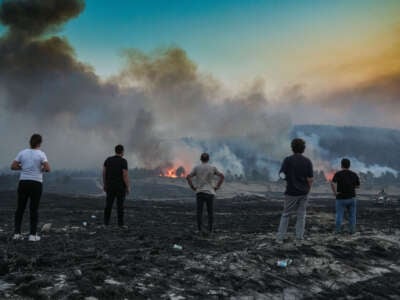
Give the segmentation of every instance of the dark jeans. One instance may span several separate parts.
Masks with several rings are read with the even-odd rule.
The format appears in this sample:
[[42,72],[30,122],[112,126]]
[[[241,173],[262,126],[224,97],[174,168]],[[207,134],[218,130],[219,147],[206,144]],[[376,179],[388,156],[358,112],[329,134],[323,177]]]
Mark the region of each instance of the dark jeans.
[[126,192],[125,189],[117,188],[108,188],[106,194],[107,194],[106,199],[106,205],[104,211],[104,223],[105,225],[109,225],[110,218],[112,210],[113,204],[116,197],[117,200],[117,207],[118,225],[123,227],[124,223],[124,204]]
[[197,220],[198,230],[202,232],[202,226],[203,208],[205,202],[207,206],[208,222],[208,229],[211,233],[212,232],[213,226],[213,203],[215,196],[211,194],[203,193],[197,193],[196,197],[197,203]]
[[38,210],[41,196],[42,192],[42,183],[37,181],[29,180],[20,180],[18,186],[18,195],[17,208],[15,214],[15,233],[20,235],[21,231],[21,226],[23,215],[29,198],[30,200],[30,234],[35,235],[37,231],[38,215]]

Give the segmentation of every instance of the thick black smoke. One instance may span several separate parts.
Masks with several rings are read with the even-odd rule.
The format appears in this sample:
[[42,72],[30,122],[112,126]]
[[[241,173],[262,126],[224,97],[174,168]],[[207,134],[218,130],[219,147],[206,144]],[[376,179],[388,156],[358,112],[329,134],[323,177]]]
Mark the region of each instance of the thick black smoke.
[[[47,135],[48,149],[58,153],[54,154],[61,166],[80,167],[77,162],[71,165],[73,151],[80,152],[83,157],[83,168],[94,164],[93,154],[97,155],[96,150],[101,146],[100,142],[112,144],[126,139],[128,129],[122,132],[124,117],[118,116],[119,111],[135,115],[136,107],[128,104],[141,96],[137,93],[121,96],[117,85],[109,83],[103,84],[90,66],[77,60],[73,49],[66,39],[51,35],[69,19],[77,16],[84,9],[84,2],[79,0],[47,0],[25,1],[2,1],[0,7],[0,22],[8,27],[8,31],[0,39],[0,102],[9,119],[3,118],[6,128],[2,127],[3,135],[10,136],[18,132],[24,140],[32,131],[38,131]],[[63,145],[61,149],[70,148],[71,152],[59,151],[59,144]],[[116,136],[116,132],[120,133],[123,137]],[[127,106],[132,111],[127,111]]]
[[[223,169],[228,170],[237,175],[245,175],[255,169],[266,174],[270,171],[266,165],[270,159],[280,159],[287,148],[291,123],[287,115],[269,112],[268,100],[262,90],[262,86],[258,81],[246,91],[234,97],[228,98],[218,98],[219,87],[216,80],[208,76],[204,76],[198,72],[197,67],[187,56],[183,50],[178,48],[166,48],[151,54],[144,54],[137,50],[128,51],[126,67],[117,79],[122,84],[129,83],[133,84],[147,96],[148,100],[145,104],[152,117],[142,121],[144,124],[153,119],[150,137],[144,138],[141,147],[148,160],[149,153],[159,153],[151,158],[153,162],[159,160],[166,161],[171,160],[186,167],[198,159],[198,154],[203,151],[211,151],[213,157]],[[183,143],[179,142],[180,137],[191,137],[199,142]],[[240,137],[240,145],[230,142]],[[190,158],[190,163],[186,160],[182,157]],[[188,155],[188,151],[192,151],[193,155]],[[164,146],[170,145],[169,150]],[[172,146],[170,140],[174,141]]]
[[75,114],[93,109],[93,113],[98,115],[104,113],[101,107],[105,101],[104,97],[109,97],[117,88],[107,85],[101,85],[98,78],[89,66],[76,60],[73,49],[65,39],[56,36],[48,37],[45,33],[53,31],[69,19],[78,15],[84,8],[84,1],[74,0],[53,1],[47,0],[28,1],[5,1],[0,4],[0,21],[10,29],[0,40],[0,88],[5,95],[5,105],[10,109],[16,111],[26,111],[36,115],[41,119],[50,120],[64,113],[71,113]]
[[[72,46],[65,39],[55,35],[63,24],[80,13],[84,7],[84,2],[76,0],[65,1],[53,0],[25,0],[21,1],[2,1],[0,7],[0,22],[9,29],[0,39],[0,103],[6,116],[0,122],[2,134],[11,137],[11,144],[1,146],[5,157],[11,157],[25,139],[34,131],[42,132],[45,137],[44,147],[60,167],[91,167],[101,164],[104,155],[117,143],[124,143],[131,162],[136,159],[134,165],[154,168],[173,163],[192,163],[198,160],[198,153],[206,148],[191,147],[181,142],[180,138],[189,136],[197,139],[210,140],[243,137],[248,144],[273,157],[281,156],[281,142],[286,142],[291,121],[285,116],[272,114],[268,111],[268,101],[258,84],[234,98],[221,99],[219,83],[210,76],[204,76],[198,71],[197,66],[182,49],[176,47],[166,48],[147,54],[134,50],[126,50],[126,67],[110,81],[103,83],[90,66],[77,60]],[[222,157],[233,155],[232,149],[225,143],[217,156],[222,161],[228,161]],[[239,157],[232,157],[236,169],[243,170],[245,162]]]
[[129,146],[134,149],[144,166],[153,166],[160,167],[167,163],[172,159],[171,154],[169,148],[164,145],[162,140],[160,136],[158,136],[157,132],[154,132],[155,122],[153,115],[149,112],[143,110],[139,112],[132,130],[129,142]]
[[1,23],[9,27],[10,33],[12,36],[19,35],[24,35],[28,38],[38,36],[46,32],[56,29],[70,19],[80,14],[84,8],[84,1],[80,0],[17,0],[5,0],[1,3],[0,12],[0,19]]

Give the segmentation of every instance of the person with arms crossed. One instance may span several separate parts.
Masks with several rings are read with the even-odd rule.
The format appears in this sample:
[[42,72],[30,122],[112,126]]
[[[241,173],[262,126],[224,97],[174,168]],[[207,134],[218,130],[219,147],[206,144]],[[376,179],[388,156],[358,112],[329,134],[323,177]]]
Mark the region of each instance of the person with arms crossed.
[[42,137],[38,134],[33,134],[30,139],[30,148],[22,150],[16,157],[11,166],[11,170],[21,171],[18,186],[18,192],[17,208],[15,214],[15,229],[13,239],[16,240],[22,240],[21,227],[23,215],[29,198],[30,200],[30,232],[28,240],[34,242],[40,241],[40,236],[37,235],[37,226],[39,217],[38,212],[40,200],[42,193],[43,172],[50,172],[50,166],[46,154],[40,149],[42,142]]
[[283,243],[284,241],[288,226],[290,215],[297,214],[296,225],[296,243],[301,244],[304,237],[305,224],[307,204],[308,204],[308,197],[313,181],[313,166],[311,161],[303,155],[305,148],[305,141],[299,138],[292,139],[291,146],[294,155],[286,157],[283,162],[279,173],[286,181],[286,187],[283,211],[281,217],[276,240],[279,243]]
[[[212,234],[213,226],[213,203],[215,198],[216,192],[221,186],[224,180],[224,175],[215,167],[208,163],[210,158],[208,153],[203,153],[200,158],[201,164],[196,166],[187,177],[188,183],[192,190],[196,191],[197,213],[197,220],[198,230],[200,234],[204,234],[202,227],[202,221],[204,202],[207,206],[208,220],[208,232]],[[220,178],[215,186],[213,181],[215,176]],[[195,185],[193,182],[193,178],[195,178]]]
[[333,193],[336,198],[336,216],[335,233],[341,233],[341,228],[343,219],[344,209],[347,209],[349,213],[349,230],[350,234],[354,234],[356,226],[356,194],[355,189],[360,187],[360,181],[358,175],[354,172],[350,170],[350,160],[344,157],[341,162],[341,166],[342,170],[336,172],[331,182],[331,186]]
[[112,210],[112,209],[115,198],[117,199],[117,214],[118,226],[121,228],[127,228],[124,223],[124,203],[126,194],[130,194],[130,185],[128,173],[128,165],[127,160],[123,158],[124,152],[124,147],[118,144],[115,148],[115,155],[107,158],[103,165],[103,188],[106,193],[106,203],[104,211],[104,225],[108,227]]

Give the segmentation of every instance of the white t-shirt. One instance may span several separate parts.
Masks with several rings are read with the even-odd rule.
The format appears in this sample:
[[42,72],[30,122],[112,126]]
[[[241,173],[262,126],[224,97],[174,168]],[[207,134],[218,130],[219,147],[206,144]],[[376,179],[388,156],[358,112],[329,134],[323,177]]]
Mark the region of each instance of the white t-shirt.
[[216,193],[214,187],[214,177],[215,175],[220,173],[217,169],[217,168],[207,163],[202,163],[202,164],[195,167],[190,174],[190,175],[194,177],[195,181],[196,194],[197,193],[205,193],[215,195]]
[[43,163],[48,161],[45,153],[38,149],[26,149],[19,152],[15,160],[21,164],[22,169],[20,175],[20,180],[31,180],[41,182],[43,181],[42,167]]

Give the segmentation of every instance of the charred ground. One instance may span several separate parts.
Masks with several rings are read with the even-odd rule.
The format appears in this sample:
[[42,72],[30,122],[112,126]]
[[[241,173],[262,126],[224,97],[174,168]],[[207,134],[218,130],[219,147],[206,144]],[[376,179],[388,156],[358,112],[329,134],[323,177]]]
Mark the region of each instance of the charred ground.
[[[195,234],[194,201],[127,201],[126,221],[130,229],[120,230],[114,225],[106,229],[101,228],[103,199],[86,197],[75,198],[48,194],[43,197],[40,213],[41,224],[52,223],[50,232],[42,234],[43,239],[40,243],[16,242],[11,240],[15,198],[14,192],[0,193],[0,234],[2,257],[0,264],[0,297],[16,299],[82,299],[91,296],[101,299],[237,299],[243,296],[250,297],[244,299],[300,299],[396,299],[400,293],[400,232],[399,207],[384,208],[375,206],[370,201],[360,201],[358,213],[359,234],[353,236],[343,235],[333,236],[333,201],[316,198],[311,200],[307,222],[307,240],[304,245],[296,247],[291,241],[282,246],[275,244],[274,237],[281,211],[279,196],[270,195],[264,199],[251,197],[217,200],[216,205],[216,234],[210,238],[201,238]],[[276,268],[276,260],[290,257],[294,262],[286,268]],[[184,250],[173,250],[173,244],[181,245]],[[25,215],[24,225],[27,230],[28,215]]]

